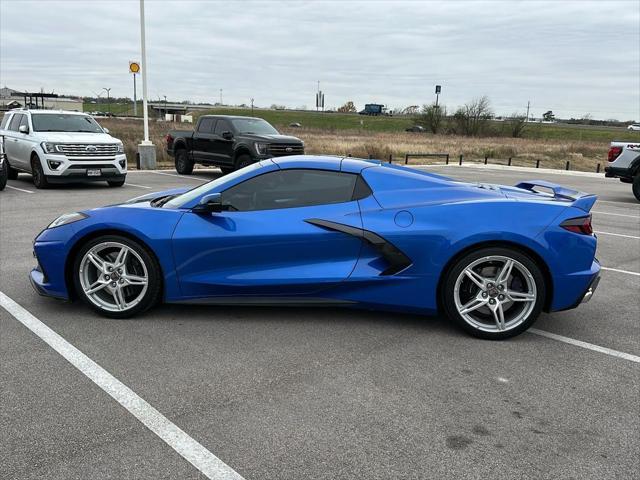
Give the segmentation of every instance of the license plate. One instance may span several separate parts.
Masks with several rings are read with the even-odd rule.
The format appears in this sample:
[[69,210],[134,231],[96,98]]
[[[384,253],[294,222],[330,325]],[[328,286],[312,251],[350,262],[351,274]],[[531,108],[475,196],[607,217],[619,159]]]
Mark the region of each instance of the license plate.
[[92,177],[102,176],[101,175],[101,169],[87,169],[87,176]]

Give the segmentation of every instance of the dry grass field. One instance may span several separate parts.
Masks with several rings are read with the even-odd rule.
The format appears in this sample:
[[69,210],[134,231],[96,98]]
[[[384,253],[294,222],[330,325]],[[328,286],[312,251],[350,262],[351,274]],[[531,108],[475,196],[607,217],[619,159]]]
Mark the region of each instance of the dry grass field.
[[[357,157],[366,157],[371,154],[374,158],[388,159],[389,155],[393,155],[395,161],[404,161],[405,153],[448,153],[455,162],[462,153],[465,161],[484,161],[485,156],[491,158],[490,163],[506,163],[508,158],[512,156],[512,165],[533,166],[540,160],[540,167],[564,169],[567,161],[571,161],[571,170],[595,171],[598,163],[604,165],[609,144],[603,141],[492,137],[479,138],[447,135],[437,135],[400,132],[365,132],[354,130],[334,130],[295,128],[280,128],[282,133],[294,135],[304,140],[307,153],[314,154],[351,155]],[[131,165],[135,164],[136,146],[143,137],[143,128],[141,120],[100,119],[101,124],[109,129],[113,135],[123,141]],[[191,125],[150,121],[150,138],[158,148],[159,165],[170,166],[173,160],[164,152],[164,137],[170,129],[189,129]],[[409,163],[424,163],[436,161],[435,159],[413,159]]]

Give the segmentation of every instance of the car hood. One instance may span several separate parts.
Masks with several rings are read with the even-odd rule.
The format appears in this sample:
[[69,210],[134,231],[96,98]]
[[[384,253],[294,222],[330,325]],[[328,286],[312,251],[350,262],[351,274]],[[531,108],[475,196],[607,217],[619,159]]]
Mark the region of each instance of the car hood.
[[271,134],[273,135],[262,135],[246,134],[242,134],[242,137],[257,141],[261,141],[279,143],[297,144],[301,144],[302,142],[301,140],[293,136],[281,135]]
[[108,144],[121,143],[119,140],[106,133],[95,133],[73,132],[34,132],[36,133],[44,138],[47,142],[60,143],[80,143],[103,144]]
[[125,205],[136,204],[146,202],[151,202],[167,196],[178,195],[186,192],[191,189],[187,187],[181,187],[163,191],[150,193],[137,197],[131,199],[122,203]]

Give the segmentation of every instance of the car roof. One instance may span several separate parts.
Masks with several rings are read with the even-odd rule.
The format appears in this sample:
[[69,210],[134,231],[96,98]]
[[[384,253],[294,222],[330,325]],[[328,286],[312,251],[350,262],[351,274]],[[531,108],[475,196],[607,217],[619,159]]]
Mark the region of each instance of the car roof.
[[245,119],[260,120],[264,120],[264,119],[257,117],[253,117],[238,115],[222,115],[210,114],[212,115],[206,114],[208,115],[203,115],[199,118],[216,118],[221,119],[219,118],[226,119]]
[[381,162],[378,160],[369,160],[350,157],[321,155],[295,155],[293,156],[275,157],[270,159],[281,169],[302,169],[300,168],[340,171],[352,173],[360,173],[363,169],[371,167],[380,166]]
[[38,114],[61,114],[82,115],[88,115],[87,113],[74,111],[56,110],[40,110],[18,109],[13,109],[7,113],[15,113]]

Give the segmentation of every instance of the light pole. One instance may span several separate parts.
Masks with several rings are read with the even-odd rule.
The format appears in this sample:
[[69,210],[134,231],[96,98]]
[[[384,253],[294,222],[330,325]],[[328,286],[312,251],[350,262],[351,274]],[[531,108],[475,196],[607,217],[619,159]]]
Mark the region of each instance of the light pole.
[[144,0],[140,0],[140,21],[141,43],[141,69],[143,89],[143,105],[144,139],[138,147],[140,158],[140,167],[143,169],[156,169],[156,154],[155,147],[149,139],[149,123],[148,112],[147,89],[147,64],[145,34],[145,19]]
[[254,98],[249,99],[251,100],[251,112],[253,116],[254,106]]
[[103,87],[103,91],[104,89],[107,93],[107,102],[108,110],[109,114],[111,114],[110,101],[110,92],[111,88],[107,88]]
[[219,90],[220,94],[220,104],[222,107],[223,103],[223,99],[222,95],[223,89],[221,89]]

